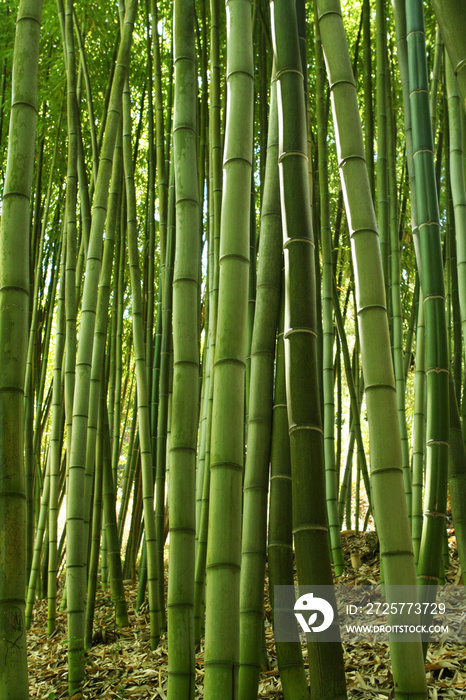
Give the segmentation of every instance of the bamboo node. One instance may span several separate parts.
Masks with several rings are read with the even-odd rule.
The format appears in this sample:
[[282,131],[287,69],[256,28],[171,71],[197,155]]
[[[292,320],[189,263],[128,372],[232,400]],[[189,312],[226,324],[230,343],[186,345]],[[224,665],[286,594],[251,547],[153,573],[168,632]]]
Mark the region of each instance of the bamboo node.
[[249,266],[249,257],[244,256],[240,254],[232,253],[228,254],[225,254],[220,257],[219,258],[219,264],[224,261],[227,260],[235,259],[241,262],[246,262]]
[[296,236],[291,238],[289,237],[285,239],[283,245],[284,249],[287,249],[291,243],[296,242],[298,243],[301,242],[310,244],[313,247],[315,247],[314,241],[311,238],[307,237],[300,237]]
[[350,155],[343,157],[339,163],[339,168],[343,168],[349,161],[355,160],[359,160],[363,162],[364,163],[366,162],[364,156],[360,154],[350,154]]
[[288,73],[292,73],[296,74],[302,79],[304,79],[303,73],[299,69],[293,68],[284,68],[276,73],[276,80],[278,81],[279,78]]
[[435,445],[449,447],[450,445],[448,441],[432,439],[428,440],[427,439],[426,445],[429,446],[437,446]]
[[355,88],[355,85],[354,80],[346,79],[341,79],[335,81],[330,84],[330,91],[331,91],[338,85],[343,84],[347,84]]
[[317,333],[314,329],[302,327],[297,327],[287,330],[284,334],[284,339],[288,339],[292,334],[301,333],[306,333],[312,335],[313,337],[317,337]]
[[318,21],[320,22],[322,19],[323,18],[327,16],[334,15],[341,19],[342,21],[342,18],[341,13],[335,10],[328,10],[318,15]]
[[366,311],[371,310],[379,310],[386,311],[386,306],[383,304],[371,304],[359,308],[358,310],[357,308],[357,315],[361,314]]
[[321,427],[308,424],[293,424],[295,425],[290,426],[289,431],[290,434],[295,432],[299,430],[304,430],[313,431],[323,435],[323,431]]
[[286,151],[278,156],[278,162],[279,164],[283,162],[285,158],[293,156],[298,156],[304,158],[307,162],[308,158],[307,154],[301,151]]
[[371,390],[371,391],[379,389],[388,389],[396,393],[396,389],[394,385],[392,384],[385,384],[378,383],[370,385],[372,384],[365,385],[364,390],[367,395],[367,392]]
[[430,367],[432,368],[428,368],[425,372],[427,374],[431,373],[435,373],[439,374],[444,373],[449,374],[449,369],[442,367]]
[[446,513],[433,510],[431,510],[426,509],[423,513],[424,516],[430,516],[434,518],[442,518],[446,520],[447,516]]
[[462,59],[457,65],[454,71],[455,77],[457,77],[460,72],[466,67],[466,59]]
[[[412,89],[409,94],[411,95],[416,94],[428,94],[428,90],[425,88],[414,88],[416,89]],[[419,152],[418,150],[417,152]]]
[[328,534],[328,526],[315,523],[310,523],[306,524],[300,525],[293,528],[293,535],[299,532],[318,531],[322,531]]

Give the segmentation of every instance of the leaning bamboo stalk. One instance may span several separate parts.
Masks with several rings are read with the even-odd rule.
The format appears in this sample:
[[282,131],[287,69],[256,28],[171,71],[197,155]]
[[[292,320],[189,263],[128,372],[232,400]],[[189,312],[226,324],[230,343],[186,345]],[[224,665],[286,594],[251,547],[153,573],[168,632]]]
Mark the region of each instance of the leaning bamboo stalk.
[[466,17],[464,11],[464,6],[461,0],[449,0],[447,3],[440,0],[430,0],[440,28],[441,35],[448,53],[458,85],[462,103],[463,111],[466,111],[466,52],[464,42],[464,38],[466,31]]
[[77,353],[75,393],[73,403],[73,417],[68,484],[69,495],[67,513],[67,573],[69,690],[70,695],[79,690],[84,674],[84,641],[85,559],[83,535],[85,505],[83,501],[87,421],[93,342],[98,285],[100,276],[103,236],[114,150],[120,118],[122,92],[128,66],[133,26],[136,14],[137,0],[130,0],[127,7],[115,72],[94,197],[93,212],[82,300],[81,323]]
[[[351,239],[356,287],[356,299],[370,436],[372,494],[386,584],[415,584],[414,560],[405,498],[401,462],[401,442],[397,412],[395,387],[385,297],[385,286],[379,242],[364,154],[364,147],[356,92],[339,0],[317,0],[318,15],[331,92],[335,130],[338,134],[337,153]],[[396,697],[403,698],[410,694],[418,698],[427,698],[427,691],[421,642],[409,644],[390,643]],[[392,526],[395,512],[397,516],[398,528]]]
[[333,274],[332,245],[330,225],[330,210],[328,178],[327,121],[324,96],[325,92],[325,69],[319,32],[317,22],[315,26],[316,48],[316,92],[318,139],[318,170],[320,201],[320,231],[322,258],[322,301],[323,333],[322,366],[324,450],[327,508],[332,559],[337,577],[344,572],[344,565],[338,515],[338,486],[335,458],[334,433],[334,392],[335,384],[334,377],[333,352],[335,333],[333,318]]

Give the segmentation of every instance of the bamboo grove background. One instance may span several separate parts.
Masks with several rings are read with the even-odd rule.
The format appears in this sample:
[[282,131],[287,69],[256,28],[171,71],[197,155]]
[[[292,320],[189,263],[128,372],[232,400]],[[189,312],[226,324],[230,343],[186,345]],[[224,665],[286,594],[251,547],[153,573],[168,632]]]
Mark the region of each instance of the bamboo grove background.
[[[26,635],[36,596],[48,598],[48,634],[54,633],[57,607],[67,611],[69,695],[77,698],[83,680],[85,651],[91,644],[96,586],[108,587],[118,627],[129,624],[122,579],[138,577],[138,606],[148,599],[152,649],[168,634],[168,699],[194,697],[194,653],[201,638],[205,639],[205,698],[256,698],[261,663],[265,562],[270,586],[292,583],[294,559],[300,584],[329,583],[344,572],[340,531],[376,523],[385,583],[413,583],[434,591],[448,561],[446,515],[452,513],[463,571],[466,565],[466,476],[464,376],[464,335],[466,328],[466,202],[463,143],[466,96],[466,17],[460,2],[364,0],[339,4],[338,0],[209,1],[121,0],[111,3],[65,0],[5,0],[0,7],[0,523],[0,697],[27,698]],[[309,679],[298,644],[275,645],[285,699],[347,697],[341,645],[308,641]],[[390,643],[396,698],[427,698],[422,645]],[[59,573],[67,579],[62,595],[56,597]]]

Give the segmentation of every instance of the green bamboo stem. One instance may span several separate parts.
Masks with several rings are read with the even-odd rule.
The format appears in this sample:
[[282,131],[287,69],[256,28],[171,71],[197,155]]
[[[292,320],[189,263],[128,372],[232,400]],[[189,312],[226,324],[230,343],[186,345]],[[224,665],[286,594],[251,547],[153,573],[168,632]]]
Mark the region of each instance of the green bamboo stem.
[[210,64],[211,68],[209,125],[210,129],[210,169],[209,173],[210,181],[208,267],[209,280],[208,325],[209,354],[206,379],[208,386],[205,390],[207,397],[207,412],[205,430],[204,476],[202,486],[199,522],[196,532],[197,543],[195,573],[195,606],[194,610],[195,632],[195,643],[198,644],[200,640],[204,621],[205,585],[209,508],[211,441],[213,397],[213,368],[215,359],[219,274],[219,249],[222,197],[222,160],[221,137],[220,57],[219,34],[219,0],[210,0]]
[[[218,312],[214,372],[214,385],[210,468],[211,472],[206,584],[205,683],[205,699],[212,700],[221,696],[228,700],[237,696],[239,650],[239,594],[240,572],[241,499],[244,445],[244,390],[246,346],[249,246],[251,162],[253,147],[253,95],[254,91],[251,7],[249,0],[227,0],[228,27],[227,36],[227,87],[229,94],[226,113],[223,192],[221,222]],[[224,517],[226,511],[232,515],[226,522]]]
[[401,281],[401,260],[399,230],[399,221],[397,200],[396,163],[396,130],[393,118],[393,110],[391,90],[390,74],[388,72],[386,77],[387,147],[388,188],[389,198],[389,242],[390,246],[389,269],[389,280],[391,320],[391,334],[398,417],[400,428],[402,455],[402,465],[408,514],[410,521],[412,516],[412,491],[409,444],[407,429],[405,403],[405,393],[406,389],[403,359],[403,315],[400,285]]
[[46,520],[43,542],[43,555],[40,564],[39,578],[38,585],[38,598],[43,601],[47,596],[47,583],[48,561],[48,524]]
[[50,481],[49,476],[50,460],[47,460],[47,471],[41,496],[40,509],[35,535],[33,554],[29,579],[25,613],[25,621],[27,629],[29,629],[32,621],[32,612],[36,594],[36,590],[38,583],[40,562],[44,535],[47,519],[48,505],[50,490]]
[[174,0],[174,49],[175,83],[173,137],[173,165],[175,172],[176,223],[176,239],[173,284],[173,392],[171,422],[170,461],[170,476],[168,490],[170,541],[167,611],[168,643],[168,700],[194,698],[195,653],[194,642],[195,504],[195,481],[199,402],[199,318],[199,270],[201,234],[199,227],[199,209],[197,135],[196,129],[198,88],[194,36],[195,7],[193,0]]
[[347,452],[340,489],[338,511],[340,528],[342,528],[346,509],[346,529],[351,530],[351,499],[349,496],[351,493],[351,481],[353,464],[353,460],[355,440],[355,431],[352,424],[349,437]]
[[337,333],[335,340],[335,348],[334,375],[336,378],[336,414],[335,418],[336,428],[336,452],[335,461],[337,473],[337,484],[339,487],[341,474],[342,439],[342,429],[343,415],[342,417],[343,399],[341,362],[340,345],[340,341]]
[[136,564],[137,554],[139,547],[143,529],[142,525],[143,509],[142,486],[141,472],[139,468],[137,477],[134,483],[133,498],[133,505],[131,513],[131,522],[129,535],[126,549],[124,567],[124,578],[135,581],[136,577]]
[[338,501],[338,488],[334,439],[335,417],[334,396],[335,384],[333,360],[333,352],[335,333],[333,319],[333,268],[328,179],[327,120],[325,101],[325,72],[318,23],[315,27],[316,47],[315,55],[316,63],[316,91],[318,138],[318,167],[320,202],[320,232],[322,256],[322,304],[323,326],[323,413],[324,447],[327,509],[331,547],[331,554],[336,576],[340,576],[344,570],[344,565],[337,507]]
[[[121,487],[122,495],[120,502],[120,506],[117,524],[120,543],[122,542],[129,503],[131,490],[133,486],[139,455],[139,432],[136,433],[137,417],[137,409],[135,409],[133,416],[130,434],[126,464]],[[113,472],[113,464],[112,466],[112,474]]]
[[103,509],[102,498],[103,466],[103,411],[105,407],[105,398],[99,382],[100,395],[99,400],[98,413],[96,430],[97,434],[94,443],[95,448],[93,457],[95,458],[94,479],[93,510],[91,540],[91,549],[89,559],[86,603],[85,620],[85,639],[84,643],[85,649],[90,649],[92,645],[93,624],[95,611],[95,600],[97,588],[97,578],[102,526],[102,513]]
[[125,237],[123,233],[125,228],[121,219],[120,226],[118,265],[118,271],[114,274],[116,286],[116,307],[114,311],[116,315],[115,346],[114,350],[115,356],[115,370],[114,389],[115,393],[114,402],[113,423],[112,446],[112,469],[114,481],[117,484],[117,476],[119,460],[121,452],[120,447],[121,415],[121,402],[123,363],[122,364],[123,346],[123,315],[124,311],[125,263]]
[[50,489],[48,522],[49,540],[48,567],[48,595],[47,634],[51,635],[55,629],[56,621],[57,573],[57,537],[60,464],[63,439],[64,406],[63,399],[62,379],[63,357],[65,342],[65,294],[64,289],[65,277],[66,237],[62,245],[60,269],[60,285],[58,294],[57,317],[55,336],[55,350],[53,374],[52,405],[52,421],[50,441]]
[[[318,369],[315,256],[311,216],[308,170],[307,120],[296,12],[292,1],[277,0],[271,5],[274,53],[276,63],[279,124],[279,168],[285,268],[285,323],[284,327],[287,407],[291,454],[293,531],[299,584],[331,584],[333,580],[330,559],[325,492],[324,459]],[[311,635],[308,641],[309,670],[312,693],[315,698],[346,698],[346,691],[342,646],[337,642],[320,642]]]
[[[206,401],[205,412],[205,424],[202,435],[204,441],[200,448],[198,471],[203,471],[203,479],[200,485],[199,521],[196,517],[196,553],[195,576],[194,619],[195,629],[195,645],[199,644],[202,634],[204,618],[205,586],[208,525],[209,508],[210,472],[210,450],[212,421],[213,387],[212,371],[215,352],[215,340],[217,320],[218,280],[218,241],[215,237],[218,211],[214,211],[216,198],[213,191],[216,178],[211,172],[211,202],[208,257],[208,292],[209,296],[208,305],[208,348],[205,360],[206,368],[204,392]],[[211,145],[212,147],[213,134],[211,134]],[[214,29],[211,34],[216,34]],[[213,152],[211,147],[211,157]]]
[[273,400],[275,344],[280,298],[282,259],[282,241],[278,163],[278,119],[275,76],[272,76],[270,116],[268,135],[268,152],[262,202],[259,264],[257,274],[257,292],[255,306],[255,316],[251,347],[249,409],[247,428],[247,447],[243,491],[243,515],[240,592],[240,661],[238,697],[246,700],[257,695],[261,665],[261,642],[263,631],[264,586],[267,530],[267,505]]
[[[210,476],[210,451],[206,443],[204,470],[201,497],[199,523],[196,529],[197,540],[194,585],[195,583],[194,596],[194,623],[195,645],[197,646],[200,642],[204,625],[205,585],[206,568],[209,504]],[[212,418],[212,398],[208,399],[206,429],[206,442],[210,441]],[[209,395],[213,393],[209,387]]]
[[0,420],[2,427],[2,438],[0,445],[1,478],[0,483],[0,502],[3,513],[3,527],[8,536],[3,538],[0,550],[0,566],[2,573],[0,580],[0,695],[11,700],[20,700],[28,696],[28,685],[24,613],[25,607],[26,563],[25,537],[26,531],[25,486],[23,457],[24,383],[27,353],[29,280],[30,199],[34,158],[35,131],[37,108],[37,79],[42,1],[19,0],[14,50],[9,137],[9,151],[3,192],[0,240],[0,252],[2,263],[0,273],[0,299],[2,311],[0,330]]
[[92,156],[92,179],[95,186],[97,178],[99,151],[97,143],[97,137],[94,112],[92,86],[89,73],[84,43],[81,31],[77,19],[75,11],[73,7],[73,23],[77,41],[80,57],[80,65],[86,90],[86,99],[88,114],[90,135]]
[[152,36],[154,56],[154,74],[155,106],[156,136],[156,161],[158,196],[159,224],[160,258],[163,266],[165,259],[167,229],[168,207],[168,183],[164,149],[165,145],[164,120],[164,104],[162,88],[162,67],[160,43],[158,24],[158,11],[157,0],[151,0],[152,32]]
[[466,572],[466,455],[466,451],[463,439],[460,416],[456,400],[453,382],[450,377],[450,439],[451,447],[449,455],[448,480],[452,513],[459,558],[462,572]]
[[[84,492],[84,502],[89,505],[92,501],[91,496],[94,478],[95,450],[101,389],[101,384],[104,380],[103,372],[105,367],[104,361],[107,336],[107,331],[114,249],[118,213],[121,196],[122,172],[122,158],[121,133],[115,146],[112,174],[109,190],[108,209],[105,240],[103,245],[102,260],[96,309],[89,394],[85,469]],[[87,543],[89,535],[89,528],[90,508],[84,515],[84,539]]]
[[[389,584],[415,584],[414,561],[404,491],[401,463],[401,447],[387,314],[385,303],[385,285],[378,237],[365,161],[361,125],[356,93],[339,0],[318,0],[318,16],[332,96],[332,104],[335,130],[338,134],[337,153],[351,239],[356,290],[357,309],[370,438],[372,499],[379,538],[385,581]],[[402,644],[390,639],[390,646],[396,698],[427,698],[427,691],[421,643]],[[398,528],[391,526],[396,512]]]
[[133,26],[137,7],[137,0],[130,0],[127,7],[112,90],[94,197],[93,213],[84,284],[76,367],[76,385],[73,406],[73,431],[71,442],[68,490],[70,495],[67,506],[67,567],[69,688],[70,696],[80,688],[84,672],[84,642],[85,556],[83,536],[85,503],[82,497],[84,486],[86,439],[89,393],[98,284],[100,275],[103,237],[114,148],[119,123],[121,98],[128,65]]
[[373,101],[372,62],[371,56],[372,50],[371,25],[371,11],[370,0],[363,0],[363,5],[362,9],[363,17],[363,78],[364,100],[364,107],[365,155],[373,199],[375,199],[374,155],[374,124]]
[[[289,442],[285,378],[285,358],[283,333],[284,315],[284,284],[282,286],[280,317],[276,348],[276,366],[271,451],[270,500],[267,553],[268,557],[268,573],[272,612],[274,608],[274,590],[277,585],[294,585],[294,570],[292,540],[292,492],[290,446]],[[297,642],[276,642],[277,664],[279,669],[283,692],[286,699],[301,700],[309,700],[310,694],[304,666],[301,644]]]
[[[76,82],[73,29],[71,24],[73,0],[67,0],[66,7],[66,13],[62,22],[62,40],[64,53],[67,84],[67,117],[68,139],[65,216],[66,236],[65,303],[66,324],[65,341],[65,377],[64,400],[65,406],[68,471],[71,451],[74,393],[75,387],[76,352],[76,315],[77,311],[76,292],[76,282],[77,230],[76,217],[77,195],[77,152],[78,146],[77,125]],[[64,14],[63,0],[58,1],[59,12]]]
[[434,57],[430,82],[430,108],[432,131],[433,141],[436,142],[437,122],[437,113],[438,87],[442,72],[443,56],[443,43],[439,28],[437,25],[435,37]]
[[388,175],[387,152],[387,124],[386,101],[387,78],[386,53],[386,33],[385,0],[376,0],[376,7],[376,69],[377,73],[376,84],[377,101],[376,105],[377,113],[376,119],[377,123],[377,152],[376,175],[377,209],[377,220],[386,291],[387,305],[390,299],[389,288],[390,273],[389,268],[389,253],[390,247],[389,224]]
[[[29,575],[33,553],[31,545],[33,536],[34,526],[32,519],[33,510],[32,497],[34,475],[40,464],[35,460],[37,456],[37,444],[41,434],[37,435],[37,421],[35,430],[33,424],[34,403],[33,368],[34,361],[33,356],[36,348],[40,310],[39,306],[40,302],[39,297],[42,278],[42,267],[44,259],[44,248],[45,234],[48,222],[52,192],[52,187],[61,126],[61,116],[58,125],[52,160],[39,240],[39,248],[35,266],[31,316],[29,331],[28,350],[26,365],[24,394],[25,408],[25,470],[27,481],[27,516],[28,520],[26,546],[27,544],[27,571]],[[44,348],[42,368],[46,362],[48,354]],[[42,400],[37,398],[37,406],[42,406]],[[49,303],[49,309],[53,310],[53,304]],[[40,410],[35,414],[40,417]]]
[[463,162],[462,116],[458,86],[454,76],[450,60],[446,57],[445,71],[448,96],[449,131],[450,147],[450,182],[454,211],[458,288],[462,330],[464,343],[466,337],[466,247],[466,190],[464,177]]
[[[103,478],[102,493],[108,561],[109,579],[112,603],[115,607],[115,623],[119,628],[128,626],[128,615],[123,581],[119,539],[117,530],[116,513],[116,495],[111,466],[111,454],[109,429],[107,409],[102,400],[103,422],[103,451],[102,458]],[[102,390],[106,396],[106,386]]]
[[335,284],[333,284],[333,291],[335,322],[339,337],[343,358],[348,390],[350,395],[350,402],[352,414],[351,429],[354,433],[355,440],[357,445],[358,457],[362,462],[361,466],[367,497],[370,505],[371,503],[371,491],[368,471],[361,429],[360,420],[361,401],[356,390],[354,374],[353,372],[346,333],[344,326],[343,318],[338,299],[338,292]]
[[162,282],[160,273],[158,281],[158,287],[157,304],[153,357],[151,399],[151,424],[152,446],[153,475],[155,485],[156,473],[157,441],[157,430],[159,403],[160,373],[161,359],[162,333]]
[[131,107],[128,80],[126,80],[123,92],[123,155],[127,208],[127,221],[128,255],[131,281],[133,341],[135,358],[137,393],[137,405],[143,497],[144,518],[148,567],[148,588],[150,619],[150,629],[151,649],[156,649],[160,636],[159,611],[157,596],[156,543],[155,517],[153,501],[154,497],[154,489],[152,467],[148,379],[144,344],[143,317],[137,229],[137,218],[136,195],[131,147]]
[[410,104],[413,127],[413,153],[417,199],[419,238],[420,279],[423,295],[426,335],[426,383],[427,405],[426,446],[426,486],[424,500],[424,519],[418,567],[418,581],[423,584],[435,584],[438,580],[443,533],[446,513],[449,424],[448,381],[449,365],[445,310],[445,298],[437,191],[435,181],[434,158],[431,124],[429,116],[428,83],[425,47],[423,5],[416,0],[406,6],[406,20],[409,72]]
[[[208,317],[209,315],[208,302],[209,291],[206,285],[205,300],[205,313],[207,317],[204,327],[204,332],[207,339],[204,349],[202,359],[202,380],[199,419],[199,447],[197,459],[195,494],[195,529],[196,533],[195,538],[197,552],[199,530],[202,505],[202,497],[205,469],[205,460],[207,436],[207,425],[209,401],[211,364],[210,343],[210,330],[208,324]],[[209,283],[209,279],[207,279],[207,286]]]
[[249,264],[248,305],[247,338],[246,345],[246,367],[245,390],[245,428],[247,437],[247,426],[249,413],[250,393],[251,361],[251,349],[253,333],[256,299],[257,274],[256,247],[256,212],[255,199],[254,176],[252,173],[251,178],[251,193],[249,238],[250,236],[249,254],[250,266]]
[[169,393],[171,366],[172,338],[172,319],[173,271],[175,248],[175,232],[174,227],[175,211],[174,180],[174,168],[170,173],[170,184],[167,229],[165,266],[163,277],[161,357],[159,393],[159,406],[157,427],[156,482],[155,488],[156,498],[155,508],[157,553],[156,558],[158,585],[158,602],[160,613],[160,622],[162,630],[166,629],[165,604],[164,548],[165,536],[165,484],[167,460],[167,441],[169,406]]
[[408,376],[413,362],[413,344],[417,319],[417,312],[419,301],[419,284],[418,275],[416,278],[412,299],[410,316],[409,317],[405,348],[403,366],[403,370],[405,385],[408,380]]
[[462,371],[462,356],[463,352],[462,331],[458,277],[457,260],[457,251],[455,227],[454,222],[454,208],[452,196],[451,188],[447,182],[447,227],[448,267],[450,282],[449,286],[450,290],[450,305],[449,334],[453,348],[451,352],[452,357],[451,370],[454,382],[457,403],[460,405],[461,401]]
[[413,141],[411,111],[409,107],[409,90],[408,57],[406,34],[406,8],[405,3],[398,0],[392,0],[392,5],[394,10],[395,18],[396,39],[404,108],[403,112],[404,116],[404,126],[406,149],[406,155],[408,176],[411,204],[411,227],[417,262],[419,259],[419,246],[417,204],[417,198],[415,182],[415,175],[413,157]]
[[[148,50],[148,107],[149,139],[147,156],[148,166],[147,205],[146,221],[147,239],[146,265],[147,269],[145,275],[146,282],[145,301],[145,336],[146,360],[148,375],[148,385],[152,390],[153,353],[154,349],[153,342],[155,299],[155,159],[153,102],[152,85],[153,81],[152,70],[152,62],[150,52]],[[151,415],[152,403],[152,396],[149,412]],[[147,32],[149,29],[149,23],[147,19]]]
[[[115,421],[114,415],[115,411],[115,396],[116,392],[115,388],[116,372],[116,328],[117,322],[116,305],[114,302],[109,309],[109,331],[106,365],[104,370],[108,378],[108,410],[111,429],[111,434],[112,448],[113,450],[113,433]],[[120,237],[118,236],[115,244],[114,259],[114,264],[115,274],[112,274],[111,285],[111,298],[116,301],[117,291],[117,280],[118,276],[117,271],[119,266],[120,250]],[[116,223],[119,231],[121,229],[120,222]],[[120,382],[119,392],[121,398],[121,383]]]
[[424,479],[425,431],[425,396],[426,387],[425,364],[425,338],[424,305],[420,299],[418,310],[416,338],[416,353],[414,387],[414,399],[412,441],[412,487],[413,491],[412,512],[412,535],[416,567],[418,564],[423,522],[423,515],[422,502]]
[[431,4],[440,28],[440,32],[450,59],[456,79],[457,79],[463,110],[466,110],[466,56],[464,44],[464,37],[466,29],[466,18],[463,11],[463,6],[460,0],[450,0],[447,4],[438,0],[431,0]]

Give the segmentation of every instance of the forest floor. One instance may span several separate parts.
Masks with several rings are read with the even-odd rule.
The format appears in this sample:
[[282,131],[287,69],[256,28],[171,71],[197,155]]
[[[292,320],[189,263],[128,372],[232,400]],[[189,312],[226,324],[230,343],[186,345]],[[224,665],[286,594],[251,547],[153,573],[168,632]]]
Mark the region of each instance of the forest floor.
[[[157,650],[150,651],[148,606],[135,613],[137,585],[128,580],[125,585],[130,623],[130,627],[118,630],[114,624],[114,614],[108,591],[99,590],[97,597],[94,630],[95,645],[86,653],[86,678],[82,693],[75,694],[71,700],[96,700],[101,698],[166,700],[167,680],[167,639],[163,637]],[[66,624],[66,613],[58,613],[56,630],[52,637],[47,638],[47,601],[42,599],[36,603],[33,623],[28,634],[28,652],[30,697],[38,700],[68,698],[68,691]],[[388,700],[392,697],[393,683],[390,667],[388,643],[344,644],[348,699],[353,700]],[[426,663],[429,698],[466,698],[466,646],[446,641],[429,646]],[[377,538],[373,531],[357,535],[353,531],[342,532],[346,570],[338,582],[346,584],[371,585],[379,582],[379,562]],[[267,594],[266,599],[266,636],[268,667],[261,672],[258,698],[283,699],[274,646],[270,610]],[[446,583],[457,584],[460,580],[457,554],[451,537],[450,566],[446,574]],[[203,645],[196,655],[196,698],[203,698]],[[357,548],[361,556],[361,567],[356,571],[351,566],[351,554]]]

